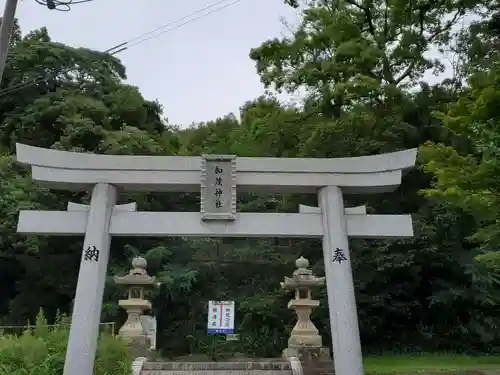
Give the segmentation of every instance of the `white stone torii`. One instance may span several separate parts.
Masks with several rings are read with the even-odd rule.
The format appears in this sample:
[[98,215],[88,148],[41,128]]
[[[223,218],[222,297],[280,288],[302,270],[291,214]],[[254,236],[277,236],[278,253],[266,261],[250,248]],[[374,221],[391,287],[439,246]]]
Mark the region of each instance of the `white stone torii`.
[[[344,208],[343,194],[368,194],[394,191],[401,182],[403,172],[414,167],[417,149],[372,156],[332,159],[272,158],[238,158],[226,155],[198,157],[96,155],[52,150],[16,144],[18,163],[31,166],[32,178],[44,187],[65,190],[92,190],[90,205],[68,203],[67,211],[19,211],[18,232],[28,234],[65,235],[84,235],[84,242],[64,371],[64,375],[91,375],[94,363],[111,236],[163,236],[238,237],[297,237],[322,238],[335,370],[338,375],[363,375],[363,366],[351,265],[347,237],[370,238],[400,238],[413,236],[411,215],[367,215],[365,206]],[[138,212],[135,203],[116,205],[118,189],[126,191],[202,192],[201,212]],[[319,207],[300,206],[299,213],[236,213],[236,186],[239,191],[286,193],[318,193]],[[220,163],[228,173],[224,175],[230,182],[226,208],[206,213],[211,198],[208,193],[214,181],[208,166]],[[85,250],[90,248],[99,249],[99,256],[94,263],[85,260]],[[341,250],[345,261],[337,262],[334,257],[335,250]]]

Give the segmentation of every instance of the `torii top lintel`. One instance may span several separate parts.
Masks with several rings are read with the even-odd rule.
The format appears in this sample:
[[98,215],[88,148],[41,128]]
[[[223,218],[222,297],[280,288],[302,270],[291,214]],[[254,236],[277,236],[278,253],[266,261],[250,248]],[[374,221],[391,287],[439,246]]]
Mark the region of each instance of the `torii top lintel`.
[[[109,183],[130,191],[167,191],[196,192],[200,190],[201,157],[163,156],[139,156],[103,155],[71,152],[40,148],[16,143],[17,162],[31,166],[33,179],[45,187],[64,190],[79,190],[88,189],[97,183]],[[311,193],[324,186],[339,186],[344,193],[366,194],[392,191],[400,185],[403,172],[414,166],[417,153],[417,148],[378,155],[347,158],[258,158],[240,157],[236,158],[236,183],[239,191]]]

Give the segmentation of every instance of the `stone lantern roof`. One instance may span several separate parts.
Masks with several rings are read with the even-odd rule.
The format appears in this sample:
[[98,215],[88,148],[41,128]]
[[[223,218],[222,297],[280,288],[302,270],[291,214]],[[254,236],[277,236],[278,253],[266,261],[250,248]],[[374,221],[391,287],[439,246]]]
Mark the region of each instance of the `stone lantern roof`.
[[325,277],[316,277],[312,272],[312,270],[308,269],[309,265],[309,261],[302,256],[295,262],[297,269],[293,273],[292,277],[285,277],[283,282],[281,284],[282,288],[287,289],[296,289],[316,287],[325,284]]
[[115,283],[120,285],[139,286],[143,286],[154,285],[156,282],[156,277],[148,275],[146,270],[147,266],[147,261],[142,257],[135,257],[132,261],[132,268],[129,273],[129,274],[122,277],[115,276],[114,279]]

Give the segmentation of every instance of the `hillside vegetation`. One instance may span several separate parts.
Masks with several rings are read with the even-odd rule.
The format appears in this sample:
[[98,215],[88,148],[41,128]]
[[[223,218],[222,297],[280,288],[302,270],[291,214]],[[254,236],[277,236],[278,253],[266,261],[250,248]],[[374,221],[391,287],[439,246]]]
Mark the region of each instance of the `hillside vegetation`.
[[[50,323],[59,311],[68,313],[72,307],[83,239],[25,236],[15,234],[19,209],[64,209],[68,201],[87,203],[89,194],[49,191],[34,186],[27,170],[13,163],[16,141],[40,147],[105,154],[177,155],[226,154],[278,157],[339,157],[369,155],[420,147],[418,164],[395,193],[347,198],[347,205],[366,204],[369,211],[384,214],[413,213],[416,238],[398,241],[350,241],[363,348],[366,354],[429,352],[499,353],[500,349],[500,225],[500,66],[498,1],[310,0],[303,4],[303,19],[288,36],[266,41],[249,52],[264,85],[272,92],[306,93],[302,106],[281,105],[271,94],[242,103],[239,120],[232,114],[183,129],[167,121],[159,103],[145,100],[137,88],[124,84],[125,68],[117,58],[103,53],[53,42],[46,29],[34,30],[23,36],[17,29],[0,93],[0,311],[2,325],[22,325],[34,319],[42,306]],[[158,321],[158,346],[165,357],[199,353],[220,357],[238,352],[248,356],[279,357],[295,319],[278,284],[294,270],[294,260],[301,255],[309,259],[317,275],[324,274],[321,245],[318,241],[294,239],[179,239],[113,238],[102,321],[124,322],[117,304],[120,295],[110,277],[127,273],[133,256],[140,253],[148,259],[148,271],[164,284],[151,298]],[[206,334],[206,304],[208,300],[236,300],[236,325],[241,341],[229,342]],[[238,194],[238,210],[258,212],[297,212],[298,204],[316,205],[316,196]],[[136,194],[121,194],[120,203],[136,201],[140,210],[199,211],[198,194]],[[454,55],[453,77],[435,85],[423,82],[424,72],[442,72],[445,59],[430,58],[429,51],[441,50]],[[328,345],[330,336],[325,290],[316,293],[322,304],[313,318]],[[19,89],[8,89],[42,76],[47,78]],[[470,28],[462,19],[481,9]]]

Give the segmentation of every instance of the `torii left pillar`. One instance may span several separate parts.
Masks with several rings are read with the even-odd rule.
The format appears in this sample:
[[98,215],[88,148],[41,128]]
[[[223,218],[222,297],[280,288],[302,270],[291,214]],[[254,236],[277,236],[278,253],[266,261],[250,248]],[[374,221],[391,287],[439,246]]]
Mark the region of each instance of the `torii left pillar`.
[[[64,368],[64,375],[85,375],[92,374],[98,339],[101,310],[110,250],[111,237],[109,233],[110,220],[117,197],[117,188],[110,184],[100,183],[93,186],[85,234],[74,304],[69,337]],[[68,205],[68,209],[78,210],[81,205]]]

